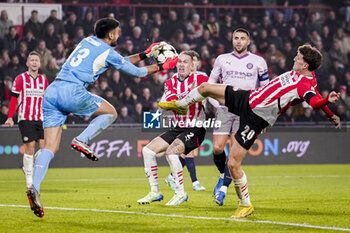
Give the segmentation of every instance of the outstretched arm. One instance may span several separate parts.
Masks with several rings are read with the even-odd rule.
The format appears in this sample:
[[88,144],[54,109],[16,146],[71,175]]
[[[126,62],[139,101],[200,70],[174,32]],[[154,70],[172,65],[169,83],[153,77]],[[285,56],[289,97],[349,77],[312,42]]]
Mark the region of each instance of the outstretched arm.
[[[334,103],[339,100],[340,94],[333,91],[325,98],[321,98],[313,93],[311,93],[311,92],[305,95],[305,99],[308,104],[310,104],[311,107],[315,109],[320,109],[320,108],[324,109],[328,103]],[[333,116],[329,117],[329,121],[337,127],[335,128],[340,128],[341,126],[339,117],[333,114]]]
[[162,42],[153,43],[143,52],[129,56],[130,62],[133,64],[135,64],[140,61],[154,56],[156,52],[157,51],[163,47],[165,44],[166,46],[166,42],[162,41]]

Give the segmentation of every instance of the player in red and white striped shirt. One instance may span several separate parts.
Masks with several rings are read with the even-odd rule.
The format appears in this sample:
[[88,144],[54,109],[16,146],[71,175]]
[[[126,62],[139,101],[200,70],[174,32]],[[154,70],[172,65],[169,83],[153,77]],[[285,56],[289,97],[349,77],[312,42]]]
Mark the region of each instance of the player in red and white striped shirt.
[[28,71],[17,76],[14,81],[11,96],[7,121],[5,122],[5,126],[10,127],[14,126],[13,116],[16,110],[16,104],[18,107],[18,123],[24,145],[25,150],[23,158],[23,170],[26,176],[26,182],[28,188],[32,185],[32,180],[33,158],[35,147],[35,142],[39,142],[39,147],[43,149],[43,138],[44,138],[42,122],[43,121],[42,102],[43,94],[48,85],[47,79],[42,75],[38,73],[40,66],[40,59],[39,54],[35,52],[31,52],[28,56],[26,64],[28,67]]
[[[277,77],[262,87],[249,91],[234,91],[232,86],[217,84],[204,83],[190,92],[184,99],[176,102],[161,102],[158,106],[168,109],[184,111],[186,107],[196,102],[201,101],[207,97],[211,97],[228,107],[229,111],[240,116],[240,126],[235,136],[235,140],[230,150],[228,165],[231,175],[237,182],[235,184],[236,192],[239,198],[239,206],[235,213],[232,217],[239,218],[248,216],[254,212],[254,208],[250,201],[247,183],[247,179],[240,165],[247,152],[254,142],[260,132],[270,124],[272,126],[279,115],[291,105],[305,101],[315,109],[323,108],[329,103],[334,103],[339,99],[340,93],[331,92],[326,98],[319,97],[316,92],[313,71],[319,67],[322,61],[322,55],[318,50],[308,45],[298,47],[298,52],[294,60],[293,70],[285,73]],[[340,125],[339,117],[329,114],[329,120],[339,129]]]
[[[196,155],[194,150],[193,149],[190,153],[186,154],[187,155],[183,154],[179,157],[181,163],[183,167],[186,166],[192,181],[192,189],[195,191],[201,191],[207,189],[203,186],[202,186],[198,180],[196,172],[196,167],[194,159],[195,156],[198,156],[198,152]],[[209,76],[205,73],[197,70],[200,63],[200,56],[196,51],[192,50],[188,50],[187,53],[192,53],[191,55],[193,58],[194,66],[192,71],[191,69],[191,72],[201,76],[199,77],[205,77]],[[175,184],[174,179],[172,175],[172,173],[171,173],[166,177],[165,181],[170,187],[173,190],[175,190]],[[167,117],[171,116],[177,112],[170,111],[172,112],[170,113],[166,111],[163,111],[163,115]],[[165,100],[165,95],[162,96],[162,101]],[[198,85],[198,78],[196,84],[194,85]],[[177,75],[179,74],[174,74]]]
[[[156,155],[165,152],[167,160],[170,166],[175,182],[175,196],[165,205],[178,205],[189,199],[184,189],[183,180],[183,168],[179,159],[180,154],[187,154],[199,146],[204,139],[206,131],[204,127],[192,127],[188,122],[194,119],[197,121],[205,121],[204,109],[201,102],[191,105],[187,115],[182,115],[174,112],[171,116],[175,127],[162,134],[154,139],[147,145],[143,148],[142,152],[144,160],[145,171],[150,183],[151,191],[143,198],[137,201],[141,204],[149,204],[155,201],[161,201],[163,196],[159,189],[158,178],[158,168],[156,159]],[[178,62],[176,66],[178,73],[170,79],[166,81],[165,85],[164,96],[167,101],[180,99],[187,95],[191,89],[204,83],[209,79],[206,75],[193,73],[191,71],[194,65],[193,60],[193,54],[187,51],[180,53]]]

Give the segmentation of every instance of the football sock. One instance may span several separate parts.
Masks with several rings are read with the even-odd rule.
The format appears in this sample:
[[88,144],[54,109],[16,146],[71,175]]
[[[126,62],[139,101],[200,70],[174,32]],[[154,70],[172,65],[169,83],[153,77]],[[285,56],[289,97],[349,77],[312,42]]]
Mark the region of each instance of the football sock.
[[25,153],[23,156],[23,170],[25,174],[26,179],[26,183],[27,187],[30,187],[32,184],[33,178],[32,174],[33,168],[33,155],[30,155]]
[[175,193],[180,195],[184,195],[185,194],[183,182],[183,168],[180,162],[178,155],[174,154],[168,154],[166,157],[170,166],[171,170],[172,170],[172,174],[174,178],[175,182]]
[[184,107],[188,106],[197,102],[199,102],[205,99],[205,97],[204,97],[199,93],[198,88],[198,86],[191,91],[182,99],[176,102],[176,105],[180,107]]
[[225,172],[226,156],[225,152],[224,151],[219,154],[213,154],[213,159],[216,166],[220,173],[224,173]]
[[149,180],[149,181],[151,188],[151,192],[160,192],[158,180],[158,168],[156,160],[156,153],[146,147],[144,147],[142,151],[144,162],[144,166],[146,175]]
[[229,187],[230,183],[231,185],[232,179],[232,178],[229,170],[227,164],[225,166],[224,180],[223,183],[224,186]]
[[194,161],[194,158],[187,158],[185,159],[186,163],[187,169],[190,175],[192,183],[193,182],[194,182],[198,180],[196,174],[196,169]]
[[251,204],[249,195],[248,191],[247,178],[244,172],[243,171],[243,176],[239,179],[233,179],[236,192],[237,195],[239,199],[239,205],[246,206],[250,206]]
[[102,114],[93,119],[86,129],[78,136],[76,137],[77,139],[78,140],[82,142],[87,143],[92,139],[98,135],[105,129],[110,125],[112,124],[115,119],[113,114]]
[[183,168],[186,164],[186,160],[180,156],[179,155],[179,159],[181,163],[181,164]]
[[53,152],[47,149],[41,149],[41,151],[37,158],[36,159],[34,168],[33,183],[34,188],[36,189],[39,194],[40,192],[40,185],[44,178],[48,169],[50,161],[51,161],[54,156]]

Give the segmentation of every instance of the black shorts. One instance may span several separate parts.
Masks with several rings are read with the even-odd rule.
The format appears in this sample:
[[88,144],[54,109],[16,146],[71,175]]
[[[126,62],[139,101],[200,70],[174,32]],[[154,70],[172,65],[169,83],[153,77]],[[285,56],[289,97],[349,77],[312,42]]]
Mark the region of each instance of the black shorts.
[[199,146],[203,141],[204,140],[206,131],[205,128],[196,128],[198,127],[190,128],[183,128],[177,127],[175,128],[170,130],[160,135],[160,137],[164,140],[169,144],[170,144],[177,138],[181,140],[184,144],[185,146],[185,150],[184,154],[188,154],[190,152],[194,149],[198,148]]
[[240,123],[239,128],[235,135],[235,139],[241,146],[247,150],[249,150],[258,136],[262,130],[268,126],[268,123],[263,119],[252,111],[249,105],[249,99],[250,91],[242,90],[234,91],[232,86],[227,86],[225,92],[225,104],[228,108],[230,112],[240,116]]
[[38,140],[39,139],[44,139],[43,121],[35,121],[25,120],[21,120],[18,124],[19,128],[22,138],[23,143],[27,143]]

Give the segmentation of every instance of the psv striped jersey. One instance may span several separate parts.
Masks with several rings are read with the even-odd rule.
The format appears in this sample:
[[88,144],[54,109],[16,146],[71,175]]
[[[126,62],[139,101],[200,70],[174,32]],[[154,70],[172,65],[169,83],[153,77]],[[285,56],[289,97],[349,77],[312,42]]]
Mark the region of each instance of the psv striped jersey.
[[317,90],[316,88],[317,84],[314,76],[309,77],[300,74],[292,70],[280,75],[274,79],[264,86],[250,91],[249,104],[253,112],[268,122],[272,126],[275,122],[278,116],[286,110],[292,105],[299,103],[303,101],[306,94],[310,92],[316,94]]
[[[164,94],[163,96],[166,101],[179,100],[186,96],[192,89],[200,85],[204,82],[207,82],[209,78],[205,73],[201,72],[200,73],[192,73],[182,81],[179,78],[177,73],[173,75],[173,77],[167,80],[164,85]],[[173,111],[174,116],[177,121],[186,123],[187,119],[191,121],[194,119],[204,121],[205,117],[204,108],[202,102],[198,102],[190,106],[188,111],[186,115],[182,115],[177,113],[178,112]]]
[[22,120],[43,121],[42,102],[44,92],[48,86],[48,81],[44,76],[40,74],[35,78],[34,78],[27,72],[21,74],[16,77],[12,89],[12,94],[19,95],[18,104],[18,122]]

